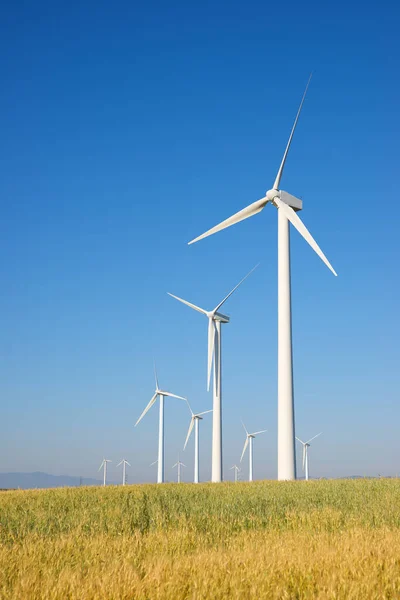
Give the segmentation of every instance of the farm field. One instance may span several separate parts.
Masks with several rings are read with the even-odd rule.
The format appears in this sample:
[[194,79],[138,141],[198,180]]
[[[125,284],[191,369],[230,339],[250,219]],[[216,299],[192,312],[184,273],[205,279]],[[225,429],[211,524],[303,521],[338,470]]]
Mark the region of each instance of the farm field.
[[270,481],[248,483],[139,485],[2,492],[0,496],[0,598],[16,600],[45,599],[79,600],[226,599],[268,598],[275,599],[381,599],[400,598],[400,481],[396,479],[365,480],[280,482]]

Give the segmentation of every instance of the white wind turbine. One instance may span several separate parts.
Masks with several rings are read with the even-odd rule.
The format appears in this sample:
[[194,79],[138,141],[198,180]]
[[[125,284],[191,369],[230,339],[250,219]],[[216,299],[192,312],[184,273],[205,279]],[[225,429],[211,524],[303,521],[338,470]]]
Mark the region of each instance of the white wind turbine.
[[103,486],[106,486],[107,468],[107,463],[111,463],[112,461],[104,458],[98,470],[99,472],[102,468],[103,470]]
[[308,449],[310,446],[310,442],[321,435],[322,432],[321,432],[310,439],[308,441],[304,442],[299,438],[296,435],[296,439],[302,444],[303,448],[302,468],[305,473],[305,480],[309,480],[309,468]]
[[121,459],[123,460],[116,466],[118,467],[121,465],[123,465],[122,474],[122,485],[126,485],[126,466],[127,464],[130,468],[131,467],[130,463],[125,459]]
[[213,398],[212,454],[212,482],[222,482],[222,399],[221,366],[221,323],[229,323],[229,317],[218,312],[219,310],[226,301],[255,269],[259,265],[256,265],[229,293],[213,310],[208,311],[197,306],[172,294],[167,293],[172,297],[203,314],[208,318],[208,359],[207,382],[207,388],[209,390],[212,364],[214,359]]
[[193,429],[195,429],[195,445],[194,468],[194,483],[199,483],[199,422],[203,417],[201,416],[213,411],[209,410],[198,413],[194,413],[191,408],[189,402],[188,403],[189,409],[192,416],[190,422],[186,439],[183,450],[184,448],[184,451],[186,447]]
[[197,241],[259,213],[270,202],[278,211],[278,480],[289,480],[296,479],[294,412],[292,352],[290,265],[290,253],[289,220],[335,276],[337,274],[295,211],[302,210],[302,201],[280,189],[280,182],[291,143],[311,78],[310,76],[297,113],[282,160],[272,188],[266,192],[264,197],[248,206],[190,242],[191,244]]
[[181,463],[180,458],[178,454],[178,459],[177,463],[174,464],[172,468],[178,467],[177,468],[177,482],[180,483],[181,483],[181,467],[186,467],[186,466],[182,461]]
[[171,397],[187,401],[186,398],[182,397],[160,389],[155,366],[154,367],[155,378],[156,386],[155,393],[135,424],[136,427],[141,420],[153,405],[159,396],[159,432],[158,455],[158,468],[157,483],[163,483],[165,479],[164,474],[165,469],[164,468],[164,397]]
[[231,467],[230,466],[230,470],[234,469],[234,480],[236,484],[238,481],[238,474],[241,470],[236,464]]
[[248,432],[242,420],[242,424],[245,430],[246,434],[246,438],[241,457],[240,462],[242,461],[243,457],[248,445],[249,447],[249,481],[253,481],[253,440],[256,435],[266,432],[268,430],[263,430],[252,433]]

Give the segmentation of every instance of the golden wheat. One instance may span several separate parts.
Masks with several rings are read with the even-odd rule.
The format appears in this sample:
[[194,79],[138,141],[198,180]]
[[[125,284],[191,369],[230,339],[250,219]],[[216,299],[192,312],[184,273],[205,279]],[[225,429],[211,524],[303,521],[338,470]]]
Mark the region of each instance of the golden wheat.
[[218,484],[108,487],[6,492],[0,495],[0,599],[18,600],[187,599],[269,598],[274,599],[363,599],[400,598],[400,481],[378,480],[299,482],[262,482],[231,484]]

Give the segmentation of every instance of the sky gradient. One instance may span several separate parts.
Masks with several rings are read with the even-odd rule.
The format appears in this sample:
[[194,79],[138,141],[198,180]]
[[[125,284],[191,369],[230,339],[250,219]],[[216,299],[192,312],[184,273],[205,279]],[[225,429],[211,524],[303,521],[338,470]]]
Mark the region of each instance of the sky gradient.
[[[148,465],[157,458],[157,411],[154,407],[136,429],[132,427],[154,391],[153,356],[157,362],[161,387],[188,397],[195,411],[211,409],[212,397],[206,390],[207,319],[167,296],[168,291],[211,310],[258,261],[261,265],[225,305],[232,322],[223,327],[224,474],[233,479],[228,467],[239,460],[245,438],[240,419],[251,429],[269,429],[255,440],[255,478],[276,477],[277,365],[277,212],[269,205],[260,215],[188,248],[187,241],[259,198],[272,186],[308,75],[314,73],[283,176],[282,188],[303,199],[302,218],[338,273],[335,279],[295,230],[291,230],[294,363],[296,432],[303,440],[323,431],[310,450],[310,476],[397,474],[399,467],[399,286],[398,150],[400,97],[398,23],[400,9],[391,1],[372,6],[340,1],[333,4],[287,2],[268,6],[263,2],[173,3],[85,2],[5,3],[0,39],[1,203],[0,387],[1,401],[0,471],[36,471],[94,477],[104,455],[112,460],[110,479],[120,479],[115,465],[124,457],[130,460],[129,481],[155,481],[156,468]],[[177,477],[171,468],[183,447],[190,416],[182,402],[166,399],[166,478]],[[210,478],[211,418],[207,414],[201,424],[201,479]],[[193,440],[183,455],[185,480],[192,478]]]

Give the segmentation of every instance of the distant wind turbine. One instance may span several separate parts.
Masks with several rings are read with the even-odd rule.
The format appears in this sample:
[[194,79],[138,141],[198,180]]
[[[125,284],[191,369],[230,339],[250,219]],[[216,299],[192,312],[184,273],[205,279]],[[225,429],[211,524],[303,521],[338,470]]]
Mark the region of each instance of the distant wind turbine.
[[234,469],[234,480],[236,484],[238,481],[238,474],[241,470],[236,464],[231,467],[230,466],[230,470]]
[[167,293],[172,297],[201,313],[208,318],[208,359],[207,382],[207,389],[209,389],[210,383],[212,362],[214,357],[213,399],[212,453],[212,482],[221,482],[223,477],[222,468],[222,416],[221,351],[221,323],[229,323],[229,317],[218,312],[221,307],[227,300],[255,269],[259,265],[256,265],[229,293],[213,310],[208,311],[193,304],[175,295]]
[[242,420],[242,424],[245,430],[246,434],[246,438],[241,457],[240,462],[242,461],[243,457],[248,445],[249,447],[249,481],[253,481],[253,440],[256,435],[266,432],[268,430],[263,430],[252,433],[248,432]]
[[180,459],[178,455],[178,459],[177,463],[174,464],[172,468],[173,468],[177,467],[177,482],[180,483],[181,483],[181,467],[186,467],[186,466],[182,461],[181,463]]
[[165,479],[164,458],[164,397],[172,397],[186,401],[186,398],[174,394],[160,389],[159,386],[155,364],[154,369],[156,388],[153,396],[134,426],[135,428],[159,397],[159,432],[158,455],[158,466],[157,483],[163,483]]
[[279,169],[272,188],[266,192],[264,197],[246,207],[188,243],[191,244],[261,212],[269,202],[277,209],[278,215],[278,480],[289,480],[296,479],[295,445],[294,410],[292,350],[291,301],[290,266],[290,249],[289,222],[294,226],[334,275],[337,275],[332,266],[295,211],[302,210],[302,201],[279,188],[289,150],[311,78],[310,76],[297,113]]
[[104,458],[98,470],[99,472],[102,468],[103,470],[103,486],[106,486],[107,468],[107,463],[111,463],[112,461]]
[[185,443],[183,449],[185,450],[186,447],[193,429],[195,429],[195,445],[194,468],[194,483],[199,483],[199,421],[202,420],[202,416],[213,411],[209,410],[198,413],[194,413],[191,408],[189,402],[188,403],[189,409],[192,416],[190,422],[188,431]]
[[122,474],[122,485],[126,485],[126,466],[127,464],[130,468],[131,467],[130,463],[125,459],[124,459],[116,466],[118,467],[121,465],[123,465]]
[[310,439],[308,441],[304,442],[299,438],[296,435],[296,439],[302,444],[303,448],[302,468],[305,473],[305,480],[309,480],[309,466],[308,449],[310,446],[310,442],[320,436],[322,432],[321,432]]

